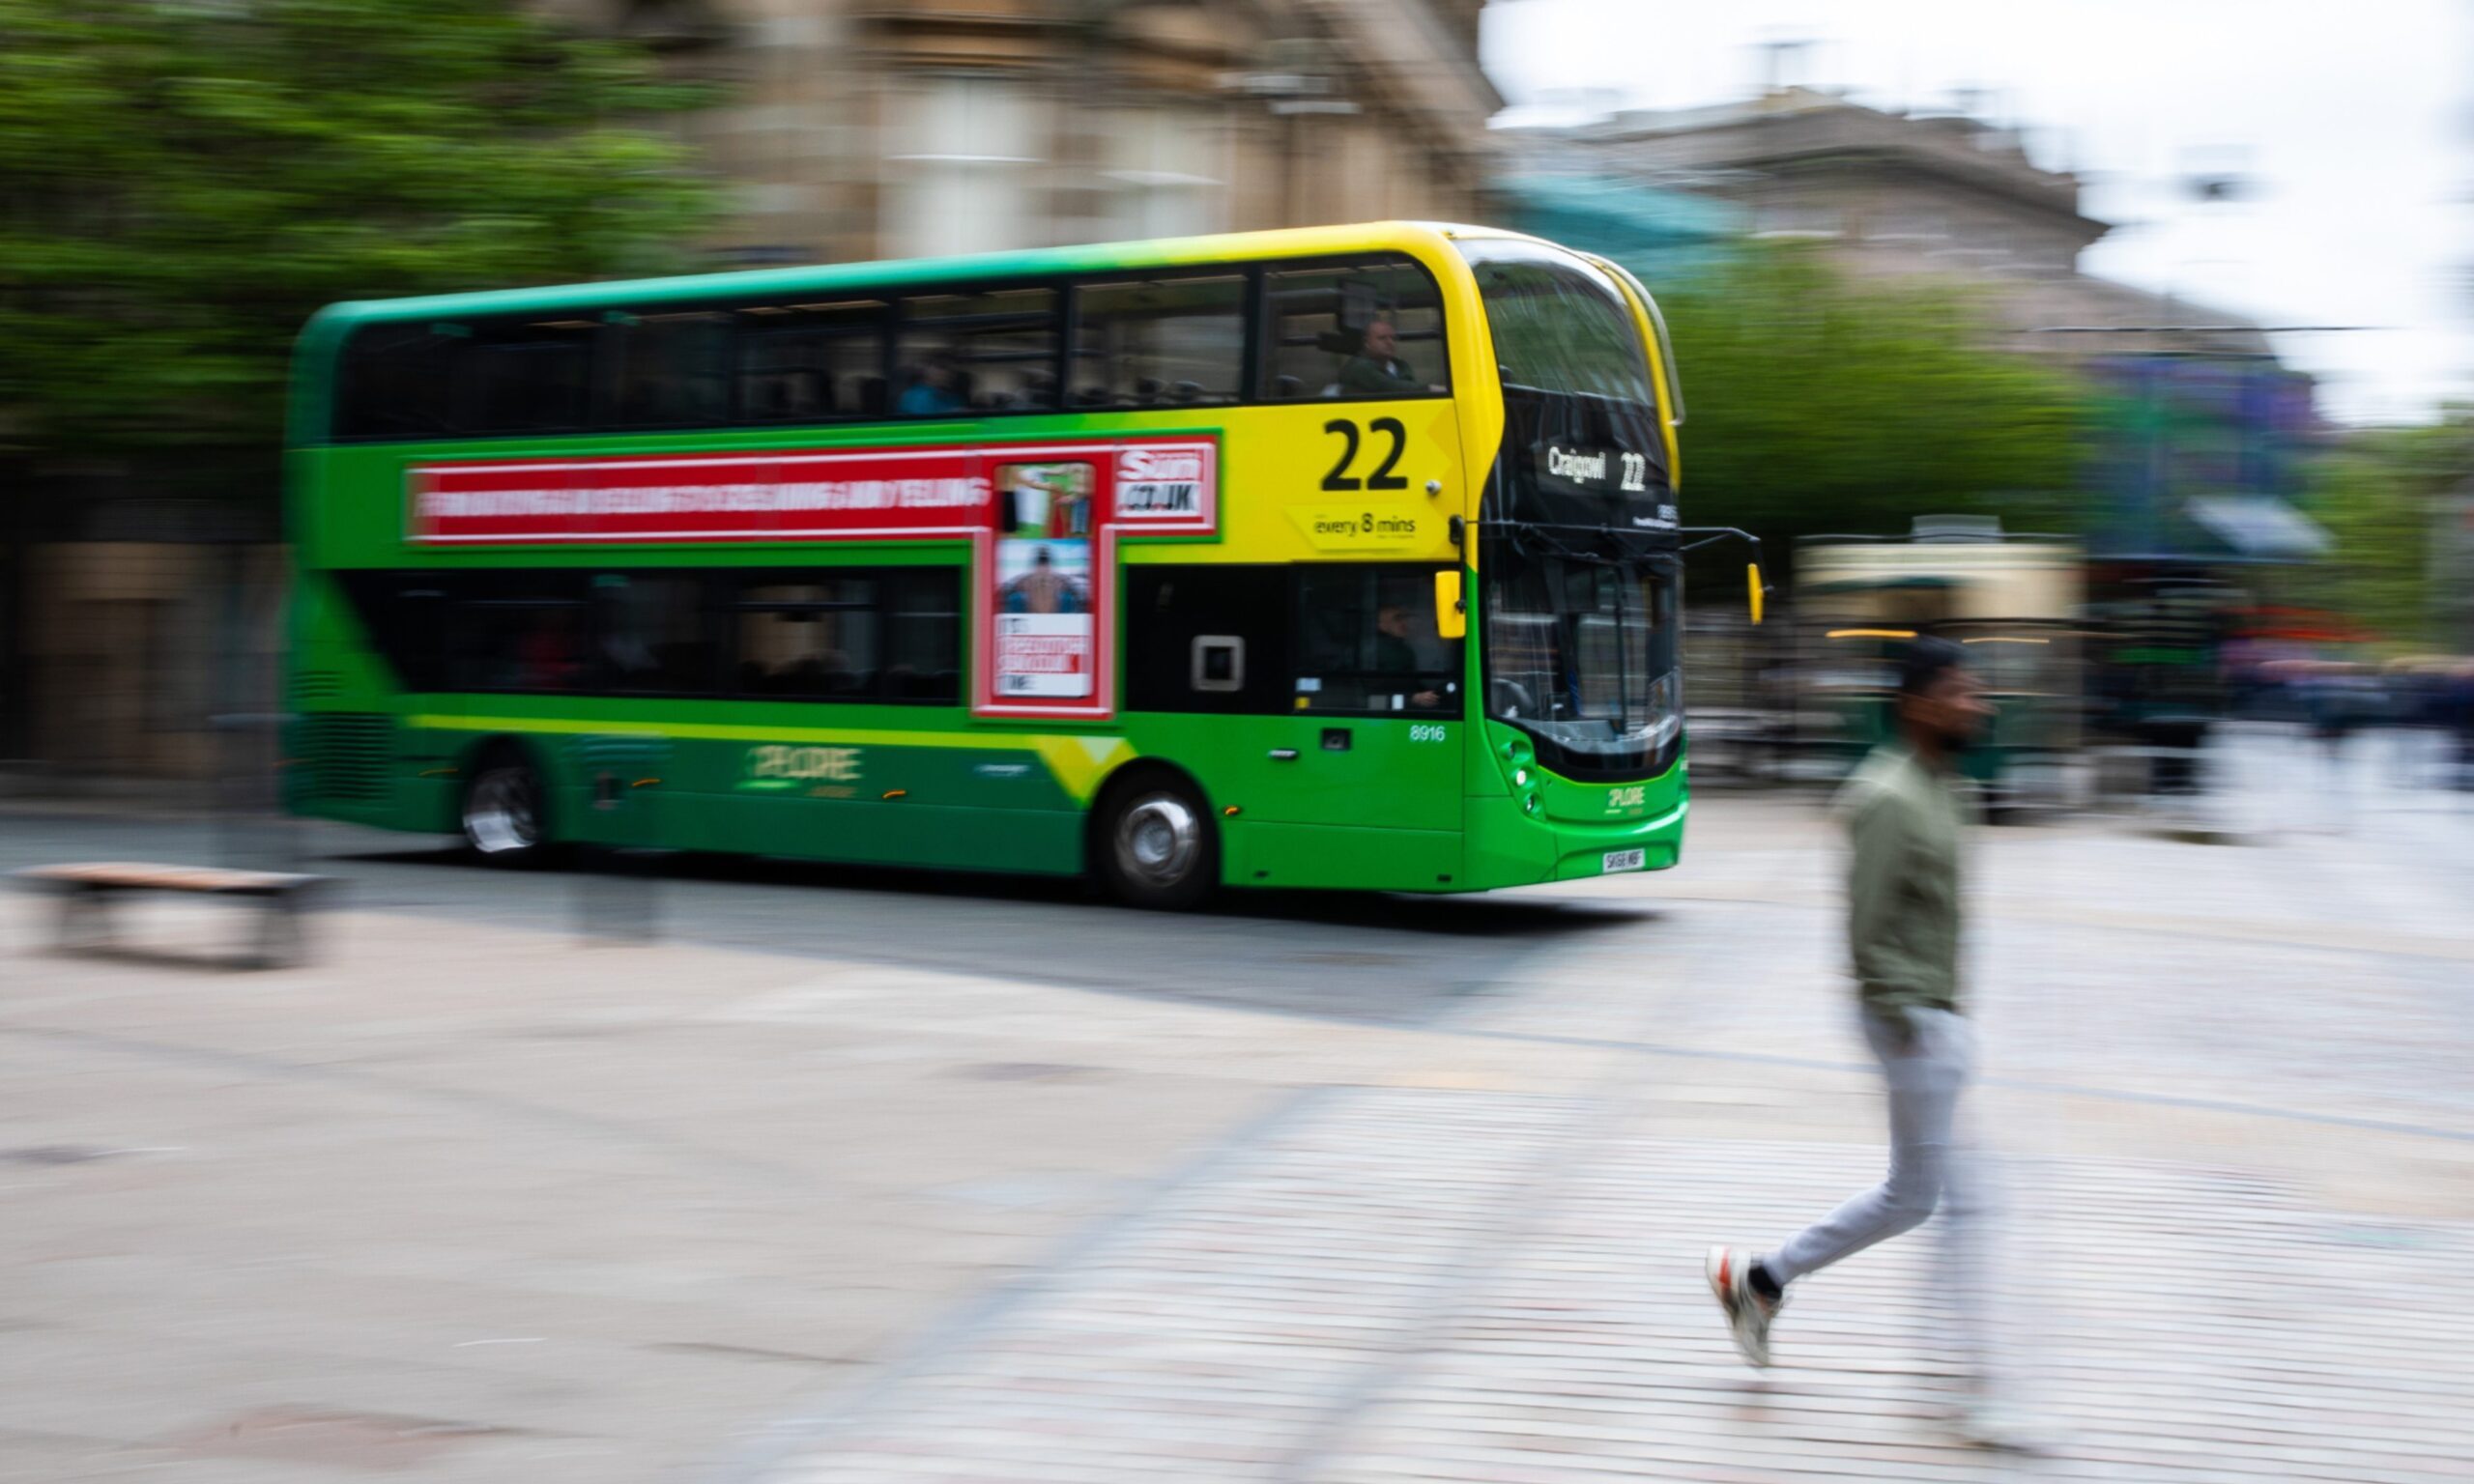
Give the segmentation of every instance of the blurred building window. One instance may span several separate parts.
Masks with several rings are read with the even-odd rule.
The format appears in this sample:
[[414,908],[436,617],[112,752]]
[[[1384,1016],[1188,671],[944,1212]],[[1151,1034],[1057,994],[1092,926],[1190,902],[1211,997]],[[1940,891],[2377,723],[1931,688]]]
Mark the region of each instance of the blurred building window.
[[728,419],[732,316],[718,311],[647,314],[617,328],[617,413],[621,425],[653,427],[711,425]]
[[1911,241],[1920,243],[1937,243],[1950,238],[1950,223],[1946,213],[1925,206],[1907,204],[1892,204],[1872,214],[1867,235],[1876,240]]
[[1110,235],[1131,240],[1207,234],[1223,230],[1227,214],[1230,141],[1223,116],[1190,106],[1121,110],[1108,121],[1105,178],[1108,186]]
[[1056,365],[1059,346],[1058,295],[1050,289],[1015,289],[991,292],[919,295],[903,301],[893,411],[906,417],[962,416],[982,413],[1050,409],[1057,407]]
[[1842,214],[1838,208],[1825,203],[1781,199],[1762,204],[1755,214],[1755,236],[1767,237],[1836,238],[1843,233]]
[[742,421],[799,422],[884,414],[888,405],[883,360],[886,305],[878,300],[756,306],[741,310],[738,348],[738,410]]
[[673,576],[612,574],[596,578],[596,649],[593,690],[625,694],[705,695],[716,689],[719,649],[704,577],[698,574]]
[[1131,408],[1233,402],[1240,396],[1244,377],[1246,279],[1238,273],[1080,285],[1077,288],[1074,339],[1067,379],[1073,407]]
[[1371,262],[1351,267],[1304,269],[1267,273],[1266,398],[1272,400],[1417,396],[1448,390],[1449,376],[1440,296],[1429,273],[1406,259]]
[[1036,192],[1050,134],[1050,108],[1027,85],[1001,77],[928,78],[921,89],[896,99],[892,148],[885,157],[887,249],[892,256],[935,256],[1034,246],[1042,217]]

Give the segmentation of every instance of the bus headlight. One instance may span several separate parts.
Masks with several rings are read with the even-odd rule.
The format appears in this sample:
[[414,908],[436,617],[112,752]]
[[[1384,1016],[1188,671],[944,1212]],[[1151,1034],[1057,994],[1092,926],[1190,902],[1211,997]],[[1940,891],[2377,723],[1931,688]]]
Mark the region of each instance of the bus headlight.
[[1526,787],[1531,780],[1527,768],[1516,768],[1513,775],[1513,781],[1516,786]]
[[1523,800],[1524,813],[1531,815],[1537,814],[1540,807],[1539,797],[1534,793],[1525,796]]

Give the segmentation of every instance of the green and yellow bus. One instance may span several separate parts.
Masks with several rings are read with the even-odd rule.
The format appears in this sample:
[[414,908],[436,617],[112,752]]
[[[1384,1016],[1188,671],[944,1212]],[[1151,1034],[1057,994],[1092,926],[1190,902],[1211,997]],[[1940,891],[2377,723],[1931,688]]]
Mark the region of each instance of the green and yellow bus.
[[1219,885],[1460,892],[1672,866],[1687,811],[1678,639],[1677,386],[1654,303],[1623,270],[1535,239],[1489,230],[1387,223],[920,261],[802,268],[335,305],[303,330],[290,413],[289,514],[298,568],[291,668],[295,808],[322,817],[463,837],[502,861],[606,835],[614,817],[658,821],[639,843],[856,863],[1095,875],[1130,903],[1182,907]]

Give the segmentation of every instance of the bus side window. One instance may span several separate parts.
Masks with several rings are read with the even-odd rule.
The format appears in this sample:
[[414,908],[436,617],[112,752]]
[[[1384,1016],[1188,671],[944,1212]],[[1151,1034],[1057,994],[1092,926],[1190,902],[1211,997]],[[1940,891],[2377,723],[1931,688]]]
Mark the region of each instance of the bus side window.
[[343,438],[426,438],[453,431],[451,396],[454,359],[465,341],[459,327],[421,322],[413,324],[379,324],[362,327],[349,335],[340,357],[340,383],[332,433]]
[[818,574],[794,579],[748,581],[739,590],[734,691],[742,695],[808,699],[867,699],[876,696],[879,667],[878,582],[867,577]]
[[804,422],[877,415],[883,414],[884,303],[876,300],[826,303],[751,306],[740,310],[736,371],[738,418],[748,422]]
[[1242,275],[1224,275],[1081,285],[1076,290],[1075,328],[1066,378],[1073,407],[1123,409],[1227,404],[1237,400],[1243,384],[1246,281]]
[[1058,405],[1055,365],[1058,343],[1058,294],[1042,288],[916,296],[904,301],[893,414],[904,417],[968,416],[976,414],[1052,409]]
[[368,326],[352,333],[342,353],[334,435],[345,438],[401,438],[582,431],[593,423],[595,353],[602,327],[596,320],[563,319],[539,321],[512,319]]
[[888,570],[884,579],[891,591],[884,690],[888,699],[953,704],[961,699],[961,568],[941,566]]
[[648,427],[710,426],[728,419],[731,317],[716,311],[644,315],[618,330],[618,420],[621,425]]
[[589,618],[584,574],[578,571],[486,570],[454,574],[446,615],[446,688],[450,691],[518,693],[572,693],[587,690],[590,674],[588,647]]
[[1140,712],[1285,715],[1290,706],[1282,670],[1288,641],[1287,568],[1280,565],[1191,564],[1142,564],[1125,568],[1124,668],[1127,710]]
[[1267,400],[1385,398],[1431,395],[1448,390],[1449,377],[1440,297],[1432,279],[1414,262],[1390,261],[1344,268],[1316,268],[1276,271],[1266,275],[1265,384]]
[[483,325],[477,328],[456,364],[462,398],[455,421],[460,432],[494,433],[573,431],[589,427],[593,414],[591,391],[595,342],[600,328],[590,322],[563,320],[532,324]]
[[936,566],[751,575],[741,580],[735,602],[735,667],[726,689],[741,697],[849,702],[958,702],[961,697],[961,567]]
[[1313,566],[1295,568],[1296,645],[1293,681],[1294,708],[1303,711],[1344,713],[1414,713],[1423,717],[1456,716],[1461,710],[1462,641],[1440,639],[1435,626],[1433,568],[1408,565]]
[[609,575],[596,579],[596,653],[592,662],[593,690],[624,694],[708,695],[715,690],[719,650],[704,578],[699,573]]

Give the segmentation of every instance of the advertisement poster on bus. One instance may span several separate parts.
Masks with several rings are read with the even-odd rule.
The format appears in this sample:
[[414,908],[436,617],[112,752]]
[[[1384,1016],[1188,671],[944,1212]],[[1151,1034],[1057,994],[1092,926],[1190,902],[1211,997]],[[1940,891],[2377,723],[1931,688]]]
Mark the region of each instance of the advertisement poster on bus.
[[1095,696],[1097,665],[1091,541],[1095,467],[1086,461],[998,465],[994,479],[1004,529],[996,548],[996,603],[993,691],[1003,700],[1084,701]]
[[[407,467],[404,538],[412,546],[509,547],[535,544],[686,545],[690,543],[967,542],[976,642],[970,645],[970,706],[979,716],[1107,718],[1113,711],[1113,576],[1120,540],[1218,536],[1219,447],[1208,436],[1121,441],[439,460]],[[768,554],[753,561],[777,567],[782,557]]]

